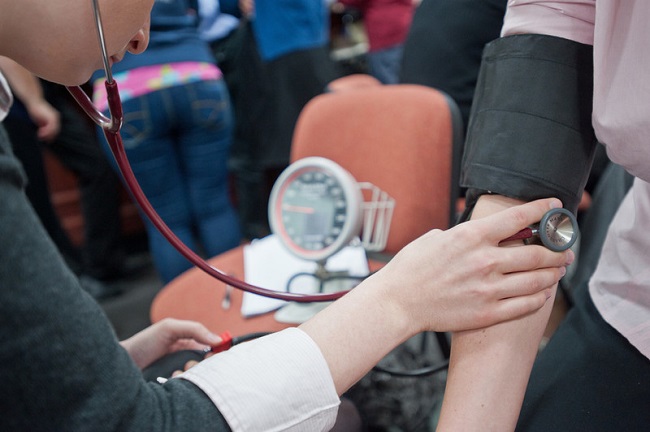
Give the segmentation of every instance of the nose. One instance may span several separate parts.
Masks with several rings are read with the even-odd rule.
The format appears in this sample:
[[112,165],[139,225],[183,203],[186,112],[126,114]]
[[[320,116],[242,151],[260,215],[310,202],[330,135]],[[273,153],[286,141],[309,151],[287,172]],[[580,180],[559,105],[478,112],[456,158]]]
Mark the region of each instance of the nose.
[[143,52],[147,48],[149,41],[149,23],[146,23],[136,34],[130,41],[127,49],[130,53],[135,54],[139,54]]

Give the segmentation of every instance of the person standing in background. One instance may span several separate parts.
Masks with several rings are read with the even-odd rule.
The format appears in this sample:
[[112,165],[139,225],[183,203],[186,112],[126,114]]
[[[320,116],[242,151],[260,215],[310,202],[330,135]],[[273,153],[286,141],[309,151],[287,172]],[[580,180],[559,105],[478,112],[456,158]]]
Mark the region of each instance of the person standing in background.
[[[154,208],[177,236],[194,251],[214,256],[239,245],[241,237],[236,213],[230,199],[227,166],[232,140],[233,115],[228,92],[221,73],[207,43],[199,37],[196,4],[188,0],[155,1],[152,12],[149,48],[141,55],[126,54],[120,62],[113,65],[114,78],[120,88],[124,111],[122,135],[126,152],[137,179]],[[167,282],[192,266],[160,233],[147,218],[145,223],[154,264],[163,282]],[[96,74],[93,79],[95,101],[102,109],[107,110],[103,74]],[[108,145],[102,135],[102,140],[108,153]]]
[[332,8],[341,9],[346,6],[356,8],[362,13],[364,26],[366,31],[369,47],[368,55],[369,73],[378,79],[384,84],[394,84],[398,83],[400,68],[405,41],[412,21],[415,8],[420,0],[339,0]]
[[244,236],[249,239],[259,238],[269,234],[267,207],[272,184],[283,169],[289,164],[291,144],[295,124],[302,109],[309,100],[323,92],[329,82],[342,75],[329,55],[329,0],[250,0],[240,1],[220,1],[221,12],[240,16],[241,26],[234,37],[239,48],[228,80],[235,110],[236,130],[230,165],[234,175],[238,207]]
[[508,0],[422,0],[415,11],[410,29],[405,41],[399,77],[399,83],[418,84],[438,89],[449,95],[459,107],[463,121],[463,128],[466,129],[481,61],[483,49],[486,44],[499,37]]

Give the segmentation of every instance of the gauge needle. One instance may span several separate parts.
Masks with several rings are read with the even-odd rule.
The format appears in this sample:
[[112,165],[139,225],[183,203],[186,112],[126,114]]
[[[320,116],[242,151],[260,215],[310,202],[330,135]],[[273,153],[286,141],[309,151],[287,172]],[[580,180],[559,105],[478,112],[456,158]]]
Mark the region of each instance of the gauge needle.
[[311,214],[315,213],[315,209],[310,207],[306,207],[300,206],[291,205],[285,204],[287,205],[283,205],[283,210],[288,211],[307,214]]

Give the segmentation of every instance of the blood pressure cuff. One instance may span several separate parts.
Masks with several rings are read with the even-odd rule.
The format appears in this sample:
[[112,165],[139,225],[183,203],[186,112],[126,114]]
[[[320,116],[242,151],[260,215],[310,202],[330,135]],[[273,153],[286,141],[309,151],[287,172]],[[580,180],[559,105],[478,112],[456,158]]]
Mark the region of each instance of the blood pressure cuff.
[[514,35],[498,39],[488,44],[485,49],[470,118],[463,162],[462,186],[468,188],[465,219],[469,215],[479,196],[485,193],[494,193],[528,201],[540,198],[556,197],[561,199],[565,208],[575,212],[588,177],[595,152],[596,142],[592,125],[593,59],[591,46],[556,37],[541,35]]

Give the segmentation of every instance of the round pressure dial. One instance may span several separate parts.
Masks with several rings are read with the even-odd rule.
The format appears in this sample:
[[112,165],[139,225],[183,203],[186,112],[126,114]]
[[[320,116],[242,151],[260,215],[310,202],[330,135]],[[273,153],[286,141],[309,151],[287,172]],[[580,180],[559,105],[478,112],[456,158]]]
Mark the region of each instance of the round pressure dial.
[[331,160],[319,157],[311,157],[297,161],[284,170],[274,184],[269,201],[269,215],[271,228],[290,252],[301,258],[316,261],[323,261],[344,247],[361,231],[362,197],[358,184],[351,174]]

